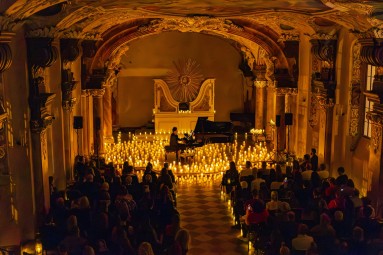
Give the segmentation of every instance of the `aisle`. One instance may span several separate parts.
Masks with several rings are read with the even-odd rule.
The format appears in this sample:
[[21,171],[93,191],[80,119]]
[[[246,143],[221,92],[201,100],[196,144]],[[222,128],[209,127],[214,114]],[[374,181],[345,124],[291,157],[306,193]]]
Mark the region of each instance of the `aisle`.
[[188,255],[232,255],[247,254],[247,248],[246,244],[238,239],[241,231],[231,228],[233,220],[230,213],[228,206],[220,197],[220,190],[218,184],[194,185],[188,184],[183,186],[178,187],[177,198],[178,203],[177,207],[181,215],[181,223],[182,227],[190,231],[192,239],[191,248]]

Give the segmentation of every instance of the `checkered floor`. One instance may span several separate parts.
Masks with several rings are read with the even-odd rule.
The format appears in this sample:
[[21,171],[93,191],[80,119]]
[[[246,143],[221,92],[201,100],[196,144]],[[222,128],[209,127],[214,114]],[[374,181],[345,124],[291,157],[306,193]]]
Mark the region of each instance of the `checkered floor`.
[[220,191],[219,184],[210,184],[186,184],[178,186],[177,197],[177,207],[181,215],[182,228],[189,230],[192,238],[191,245],[188,255],[232,255],[247,254],[247,248],[246,243],[238,239],[241,231],[231,228],[233,221],[228,204],[221,196]]

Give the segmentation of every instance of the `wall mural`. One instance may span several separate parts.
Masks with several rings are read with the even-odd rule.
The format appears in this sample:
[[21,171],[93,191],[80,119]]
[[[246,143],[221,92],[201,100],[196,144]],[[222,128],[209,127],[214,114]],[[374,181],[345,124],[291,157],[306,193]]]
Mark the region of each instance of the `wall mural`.
[[168,72],[167,76],[164,79],[168,85],[170,91],[173,98],[174,99],[179,102],[192,102],[197,97],[202,84],[203,78],[199,65],[194,59],[188,58],[189,59],[180,60],[177,62],[173,62],[174,66],[172,70]]

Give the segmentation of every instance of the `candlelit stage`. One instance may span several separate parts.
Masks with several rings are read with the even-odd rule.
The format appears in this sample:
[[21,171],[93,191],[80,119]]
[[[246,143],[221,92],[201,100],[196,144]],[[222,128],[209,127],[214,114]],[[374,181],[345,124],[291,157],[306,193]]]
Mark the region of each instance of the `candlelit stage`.
[[[183,155],[189,159],[182,162],[176,162],[168,159],[170,167],[177,178],[179,183],[199,183],[210,182],[220,180],[225,170],[229,169],[229,161],[235,161],[239,171],[244,166],[246,161],[251,161],[255,167],[261,167],[261,161],[272,161],[272,154],[267,149],[264,142],[255,143],[251,141],[242,141],[235,139],[233,143],[223,143],[207,144],[201,147],[187,149]],[[116,143],[105,145],[105,159],[107,163],[113,162],[116,167],[117,171],[121,172],[123,163],[126,161],[137,169],[144,169],[148,162],[151,162],[155,171],[160,171],[165,161],[165,151],[164,147],[169,144],[170,133],[148,133],[128,134],[127,140],[121,141],[121,131],[118,135]],[[139,177],[142,177],[142,171],[138,171]]]

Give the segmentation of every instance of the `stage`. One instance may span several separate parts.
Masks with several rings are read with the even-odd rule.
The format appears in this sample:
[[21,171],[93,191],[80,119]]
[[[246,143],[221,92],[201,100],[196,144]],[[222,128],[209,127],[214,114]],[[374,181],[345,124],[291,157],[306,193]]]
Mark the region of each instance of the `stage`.
[[116,143],[105,145],[105,159],[106,163],[113,162],[118,172],[121,173],[123,164],[126,161],[137,169],[144,169],[148,162],[151,162],[155,171],[159,172],[163,166],[164,162],[168,162],[173,172],[180,182],[206,182],[221,179],[224,172],[229,169],[229,162],[234,161],[239,171],[244,167],[246,161],[251,161],[254,167],[260,168],[263,161],[273,163],[273,153],[268,151],[265,142],[254,142],[249,134],[241,135],[235,134],[233,143],[216,143],[206,144],[201,147],[191,148],[186,149],[181,157],[185,159],[181,162],[175,162],[175,155],[169,155],[165,161],[165,146],[169,144],[170,132],[144,133],[133,134],[128,132],[126,140],[122,140],[122,132],[117,135]]

